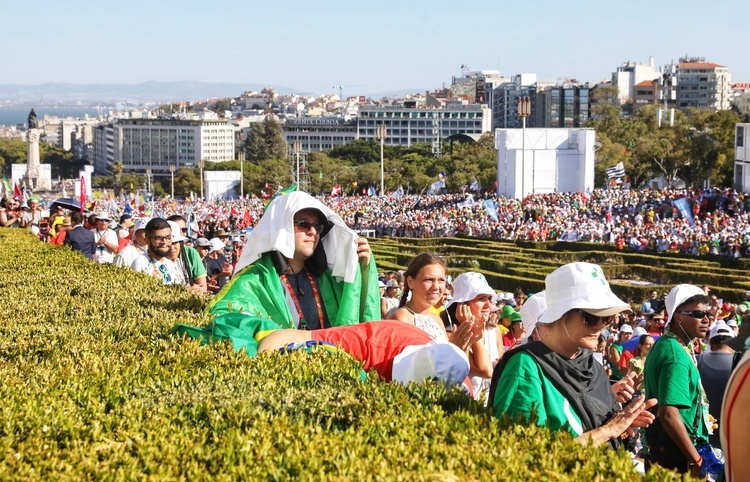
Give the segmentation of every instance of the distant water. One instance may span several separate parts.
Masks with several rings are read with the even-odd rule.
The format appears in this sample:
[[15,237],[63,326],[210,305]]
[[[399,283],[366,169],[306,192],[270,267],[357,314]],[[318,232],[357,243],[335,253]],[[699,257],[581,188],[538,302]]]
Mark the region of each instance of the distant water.
[[[23,107],[14,106],[12,107],[0,107],[0,125],[11,126],[21,123],[25,125],[27,123],[28,115],[32,107],[33,107],[37,115],[39,121],[43,120],[45,114],[60,117],[83,117],[87,114],[91,117],[99,116],[97,108],[76,106],[31,106]],[[112,106],[101,109],[104,114],[113,109]]]

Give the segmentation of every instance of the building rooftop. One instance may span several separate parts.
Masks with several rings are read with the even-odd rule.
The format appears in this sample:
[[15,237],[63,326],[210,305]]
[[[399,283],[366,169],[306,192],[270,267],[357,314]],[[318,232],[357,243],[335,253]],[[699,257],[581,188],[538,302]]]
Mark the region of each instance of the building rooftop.
[[725,66],[713,63],[707,62],[682,62],[678,64],[680,69],[700,69],[721,68],[725,68]]

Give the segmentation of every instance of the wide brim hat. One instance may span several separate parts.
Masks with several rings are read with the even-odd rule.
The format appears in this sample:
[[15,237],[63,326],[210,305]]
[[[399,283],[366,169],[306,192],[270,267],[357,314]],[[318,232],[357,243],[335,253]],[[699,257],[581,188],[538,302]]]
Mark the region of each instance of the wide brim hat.
[[414,345],[405,347],[393,360],[392,373],[392,381],[406,384],[412,381],[419,382],[436,379],[442,380],[447,388],[453,385],[460,385],[469,374],[469,361],[466,353],[455,345],[446,341],[434,340],[424,345]]
[[147,217],[143,217],[145,218],[140,218],[136,221],[135,226],[135,231],[141,230],[145,229],[151,218]]
[[226,245],[217,237],[214,238],[213,238],[209,241],[210,245],[210,249],[209,252],[211,253],[216,251],[220,251],[224,249]]
[[111,215],[110,217],[109,213],[104,212],[100,212],[95,215],[95,219],[99,220],[103,220],[110,221],[111,219]]
[[529,297],[522,306],[519,312],[521,316],[524,327],[527,334],[531,334],[537,323],[539,317],[546,307],[546,302],[545,291],[542,291]]
[[667,323],[671,322],[674,311],[690,298],[697,295],[701,295],[705,296],[705,292],[697,286],[688,284],[679,284],[672,289],[667,296],[665,302],[667,313]]
[[172,243],[182,242],[187,240],[188,238],[182,235],[181,227],[174,221],[167,221],[171,228],[171,239]]
[[457,303],[463,303],[471,301],[480,295],[489,295],[493,304],[496,302],[496,293],[488,284],[483,274],[474,272],[467,272],[457,276],[453,282],[453,297],[448,306]]
[[610,286],[600,266],[594,264],[582,262],[575,262],[560,267],[545,278],[545,295],[547,306],[538,318],[537,323],[551,323],[561,319],[564,314],[574,309],[581,309],[594,315],[603,317],[610,316],[626,311],[632,311],[629,305],[616,296],[611,290]]

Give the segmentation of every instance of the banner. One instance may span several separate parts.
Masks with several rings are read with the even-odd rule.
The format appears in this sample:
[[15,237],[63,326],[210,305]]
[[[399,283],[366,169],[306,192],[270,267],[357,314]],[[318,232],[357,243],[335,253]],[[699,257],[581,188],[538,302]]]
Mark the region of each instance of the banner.
[[81,213],[83,213],[85,209],[86,203],[86,193],[87,191],[85,177],[81,175],[80,182],[80,209]]
[[625,171],[623,163],[619,162],[618,164],[610,168],[606,169],[606,171],[608,178],[620,178],[625,176]]
[[695,226],[692,214],[688,203],[685,198],[681,198],[673,201],[673,205],[678,208],[681,214],[688,222],[691,226]]

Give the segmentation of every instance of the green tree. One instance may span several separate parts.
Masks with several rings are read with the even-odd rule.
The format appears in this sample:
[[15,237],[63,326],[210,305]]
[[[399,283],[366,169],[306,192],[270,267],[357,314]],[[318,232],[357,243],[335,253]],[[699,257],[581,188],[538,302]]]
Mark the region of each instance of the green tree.
[[247,137],[245,144],[245,152],[247,161],[252,162],[257,164],[264,160],[271,159],[287,161],[288,155],[288,146],[283,136],[282,125],[271,116],[266,116],[263,122],[254,124]]

